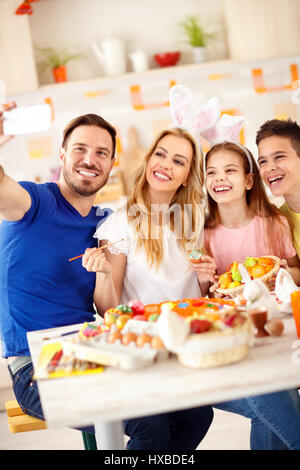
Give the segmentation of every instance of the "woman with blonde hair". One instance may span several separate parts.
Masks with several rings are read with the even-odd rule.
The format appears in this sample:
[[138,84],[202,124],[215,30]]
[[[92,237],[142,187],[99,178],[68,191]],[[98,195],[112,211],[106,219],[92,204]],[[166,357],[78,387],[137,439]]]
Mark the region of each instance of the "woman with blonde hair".
[[[136,172],[135,178],[133,184],[133,191],[128,201],[127,207],[129,212],[129,221],[135,217],[132,209],[140,205],[141,210],[140,215],[140,224],[139,229],[144,237],[142,242],[140,236],[138,246],[143,245],[150,263],[158,265],[161,264],[163,248],[161,238],[153,239],[150,232],[151,224],[155,223],[155,207],[150,208],[156,204],[164,205],[163,204],[174,209],[170,211],[170,221],[172,229],[177,234],[177,238],[182,247],[187,246],[199,245],[199,236],[203,229],[203,222],[204,194],[202,189],[203,183],[203,162],[202,155],[194,138],[186,131],[180,128],[175,128],[162,131],[154,140],[150,148],[145,157],[144,165]],[[147,177],[151,170],[148,167],[148,163],[152,155],[156,155],[156,160],[162,162],[164,157],[165,150],[161,141],[168,136],[173,136],[175,141],[186,140],[185,146],[191,146],[193,154],[190,162],[186,162],[178,152],[177,161],[174,160],[178,167],[184,169],[185,179],[175,192],[169,189],[166,184],[166,188],[161,188],[159,195],[155,194],[155,188],[148,184]],[[191,217],[184,217],[188,209],[190,204]],[[148,234],[144,232],[148,229]],[[174,188],[174,182],[171,187]]]
[[158,135],[149,149],[142,166],[137,172],[133,184],[133,191],[125,206],[113,212],[98,229],[96,234],[102,245],[123,240],[115,245],[106,249],[104,253],[88,251],[89,259],[86,269],[103,270],[97,278],[94,299],[100,313],[121,302],[125,303],[136,297],[145,303],[154,303],[172,299],[205,296],[216,266],[210,257],[203,257],[198,276],[193,273],[187,258],[191,249],[201,249],[203,243],[204,205],[202,157],[194,138],[187,132],[178,128],[165,130]]

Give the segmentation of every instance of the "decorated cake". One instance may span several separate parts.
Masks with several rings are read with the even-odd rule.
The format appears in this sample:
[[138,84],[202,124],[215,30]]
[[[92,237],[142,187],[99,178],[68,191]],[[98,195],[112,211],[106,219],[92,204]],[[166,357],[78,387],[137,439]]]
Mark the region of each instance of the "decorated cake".
[[178,361],[187,366],[197,368],[203,368],[219,366],[239,361],[243,359],[247,356],[252,340],[252,336],[253,330],[251,321],[245,314],[238,311],[234,306],[226,304],[218,304],[215,298],[212,304],[214,308],[206,306],[202,309],[196,310],[190,315],[182,315],[168,303],[161,306],[161,312],[157,323],[158,333],[168,350],[178,355]]
[[233,262],[228,268],[226,272],[219,277],[219,287],[216,292],[233,297],[239,295],[243,290],[246,282],[255,279],[259,279],[263,282],[266,282],[279,271],[280,263],[280,259],[274,256],[268,255],[269,256],[257,257],[247,257],[247,259],[241,263]]

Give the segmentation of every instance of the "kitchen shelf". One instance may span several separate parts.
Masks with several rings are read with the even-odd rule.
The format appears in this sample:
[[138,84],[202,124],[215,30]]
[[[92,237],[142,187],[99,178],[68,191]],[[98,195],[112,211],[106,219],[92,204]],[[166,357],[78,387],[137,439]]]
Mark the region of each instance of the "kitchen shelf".
[[[121,75],[101,76],[94,78],[82,80],[76,80],[59,83],[48,84],[40,86],[39,90],[46,91],[50,91],[54,88],[58,87],[62,89],[66,87],[82,85],[104,84],[113,81],[128,79],[136,79],[160,75],[167,73],[169,74],[183,71],[194,70],[198,69],[201,70],[209,69],[220,66],[238,64],[242,62],[229,59],[224,60],[216,61],[209,61],[204,63],[198,64],[189,64],[179,65],[168,67],[162,67],[148,70],[144,72],[137,73],[133,72],[129,72]],[[242,61],[247,62],[249,61]]]
[[[196,63],[171,66],[172,67],[162,67],[150,69],[144,72],[137,73],[135,72],[130,72],[120,75],[116,75],[106,76],[104,75],[88,79],[80,80],[75,80],[59,83],[54,83],[42,85],[28,93],[40,92],[45,93],[50,93],[55,90],[63,93],[66,90],[80,86],[87,87],[99,86],[104,87],[115,82],[119,82],[126,81],[133,84],[139,80],[154,77],[165,76],[172,78],[181,73],[198,71],[204,75],[206,71],[216,79],[224,72],[217,72],[221,69],[233,67],[239,68],[246,64],[252,69],[264,67],[270,63],[271,67],[274,62],[285,60],[289,63],[295,62],[299,62],[299,55],[294,56],[266,57],[265,59],[241,60],[226,59],[214,61],[208,61],[200,64]],[[24,92],[11,95],[12,100]]]

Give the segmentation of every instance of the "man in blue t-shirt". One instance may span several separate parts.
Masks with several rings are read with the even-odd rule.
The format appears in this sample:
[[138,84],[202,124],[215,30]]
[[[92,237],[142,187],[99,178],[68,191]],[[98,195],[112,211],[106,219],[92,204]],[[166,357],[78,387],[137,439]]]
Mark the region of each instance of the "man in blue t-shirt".
[[[37,184],[23,181],[18,183],[8,176],[0,164],[0,218],[2,222],[0,226],[0,331],[3,357],[7,358],[17,400],[25,412],[42,419],[43,415],[36,382],[32,380],[33,370],[26,336],[26,332],[94,320],[93,297],[97,272],[102,272],[104,268],[94,263],[96,240],[93,236],[97,226],[109,214],[109,210],[97,211],[93,204],[96,194],[106,183],[115,160],[116,132],[112,126],[97,114],[86,114],[71,121],[64,130],[60,157],[62,169],[58,183]],[[195,449],[206,433],[212,420],[212,409],[208,407],[193,409],[124,421],[125,433],[131,437],[126,449]],[[0,106],[0,146],[10,139],[3,135],[3,114]],[[84,269],[80,260],[69,263],[68,259],[85,252]]]

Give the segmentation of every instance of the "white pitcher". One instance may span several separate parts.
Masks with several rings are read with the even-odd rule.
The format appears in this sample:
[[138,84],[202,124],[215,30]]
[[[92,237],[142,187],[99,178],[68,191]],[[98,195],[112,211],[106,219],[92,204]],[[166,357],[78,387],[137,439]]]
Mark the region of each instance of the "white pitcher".
[[101,49],[96,42],[92,40],[91,45],[96,56],[100,63],[104,68],[106,75],[115,75],[122,74],[126,72],[126,59],[125,46],[124,41],[116,38],[108,38],[108,39],[101,41]]

